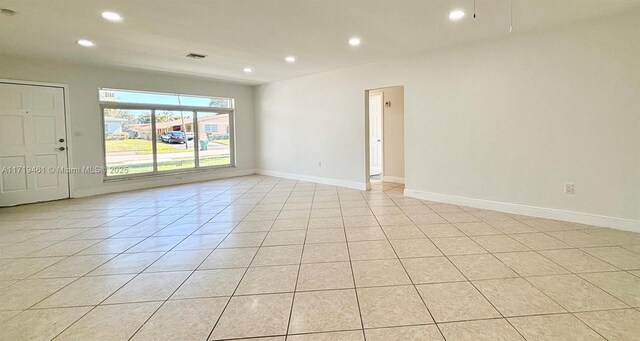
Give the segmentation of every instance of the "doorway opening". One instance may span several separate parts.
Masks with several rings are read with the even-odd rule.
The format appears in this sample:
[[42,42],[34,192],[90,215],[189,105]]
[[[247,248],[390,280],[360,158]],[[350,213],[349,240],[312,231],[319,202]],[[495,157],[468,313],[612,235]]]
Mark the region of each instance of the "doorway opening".
[[381,183],[379,182],[404,184],[404,89],[402,85],[382,88],[365,90],[366,115],[365,113],[366,148],[365,152],[366,166],[365,176],[368,186],[372,183]]

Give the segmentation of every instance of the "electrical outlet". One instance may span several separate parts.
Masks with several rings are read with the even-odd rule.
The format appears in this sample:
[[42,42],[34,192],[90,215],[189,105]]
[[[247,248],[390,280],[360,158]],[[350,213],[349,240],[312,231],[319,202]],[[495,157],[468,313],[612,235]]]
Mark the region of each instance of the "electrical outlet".
[[564,194],[571,195],[575,194],[575,191],[574,184],[570,183],[566,183],[564,186]]

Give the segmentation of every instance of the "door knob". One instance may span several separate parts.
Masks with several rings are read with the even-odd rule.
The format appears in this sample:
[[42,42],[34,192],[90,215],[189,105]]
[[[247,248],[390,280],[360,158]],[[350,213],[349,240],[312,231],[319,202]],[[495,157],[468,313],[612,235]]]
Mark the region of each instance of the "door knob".
[[59,141],[60,142],[64,142],[65,141],[64,138],[60,138]]
[[57,148],[59,151],[64,151],[65,149],[65,147],[61,147]]

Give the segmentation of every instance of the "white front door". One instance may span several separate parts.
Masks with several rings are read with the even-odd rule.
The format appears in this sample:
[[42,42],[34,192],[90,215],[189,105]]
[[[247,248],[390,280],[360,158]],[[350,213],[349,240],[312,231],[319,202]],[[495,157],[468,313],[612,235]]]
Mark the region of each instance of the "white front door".
[[369,96],[370,140],[370,175],[378,175],[382,173],[383,154],[382,153],[382,136],[383,132],[382,128],[383,108],[383,92],[371,92]]
[[64,88],[4,83],[0,83],[0,170],[1,174],[0,189],[0,206],[6,206],[65,198],[69,197],[68,175],[65,171],[67,166],[67,150],[65,122]]

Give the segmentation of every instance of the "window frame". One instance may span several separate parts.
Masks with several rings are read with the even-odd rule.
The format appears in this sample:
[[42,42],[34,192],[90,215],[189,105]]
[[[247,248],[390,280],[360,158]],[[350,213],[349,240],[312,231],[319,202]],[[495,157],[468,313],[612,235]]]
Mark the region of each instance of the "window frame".
[[[105,124],[104,115],[106,109],[134,110],[146,110],[151,111],[152,148],[153,162],[153,171],[133,174],[111,175],[107,175],[107,171],[103,172],[103,182],[117,181],[134,179],[138,178],[151,177],[208,171],[221,168],[236,168],[235,137],[235,108],[205,107],[164,104],[153,104],[121,103],[106,101],[100,101],[101,118],[102,128]],[[194,168],[185,169],[158,171],[157,156],[157,137],[155,113],[162,110],[171,111],[193,112],[194,146]],[[217,165],[200,167],[199,150],[198,142],[194,138],[199,136],[199,132],[198,113],[206,113],[229,114],[229,135],[230,163],[226,165]],[[105,132],[103,127],[102,136],[102,160],[105,171],[107,169]],[[231,98],[233,104],[236,100]]]

